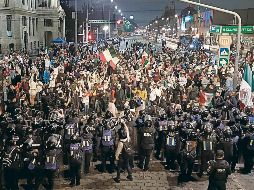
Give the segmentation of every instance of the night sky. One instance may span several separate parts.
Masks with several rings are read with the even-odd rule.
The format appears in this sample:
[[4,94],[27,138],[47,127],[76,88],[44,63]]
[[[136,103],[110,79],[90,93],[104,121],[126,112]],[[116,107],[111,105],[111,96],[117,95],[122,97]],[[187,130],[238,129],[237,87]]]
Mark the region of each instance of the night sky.
[[[119,6],[126,17],[133,15],[135,19],[135,22],[141,25],[144,25],[148,23],[157,16],[161,16],[165,8],[165,6],[172,0],[114,0],[115,3]],[[232,9],[254,8],[254,0],[201,0],[201,2],[210,4],[211,5],[215,5],[223,8]],[[175,0],[176,4],[176,8],[178,12],[180,12],[179,10],[187,6],[188,6],[188,4],[180,2],[179,0]],[[91,0],[90,2],[102,4],[102,3],[109,4],[110,4],[110,0]],[[81,3],[89,0],[78,0]],[[199,0],[194,0],[197,1]]]

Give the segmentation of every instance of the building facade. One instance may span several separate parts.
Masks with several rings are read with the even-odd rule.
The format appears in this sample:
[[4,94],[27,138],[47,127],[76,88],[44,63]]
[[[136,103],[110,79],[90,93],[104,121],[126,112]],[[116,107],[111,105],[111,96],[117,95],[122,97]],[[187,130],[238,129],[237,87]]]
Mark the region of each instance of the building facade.
[[26,50],[31,53],[36,52],[39,48],[43,47],[44,48],[50,45],[51,39],[59,37],[65,39],[65,15],[64,11],[61,6],[59,0],[0,0],[0,54],[7,53],[12,50]]

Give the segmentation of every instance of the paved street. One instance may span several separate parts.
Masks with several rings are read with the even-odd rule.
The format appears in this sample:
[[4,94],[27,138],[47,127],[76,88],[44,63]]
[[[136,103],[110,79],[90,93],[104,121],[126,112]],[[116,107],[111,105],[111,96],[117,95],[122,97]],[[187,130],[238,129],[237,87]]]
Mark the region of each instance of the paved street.
[[[122,183],[118,184],[114,182],[113,177],[117,174],[100,174],[97,170],[93,170],[89,176],[83,176],[81,182],[81,186],[77,187],[69,187],[69,181],[61,179],[56,182],[56,189],[89,189],[120,190],[203,190],[207,189],[208,185],[208,181],[204,179],[199,181],[185,183],[181,184],[177,184],[177,172],[170,172],[163,170],[162,165],[158,162],[153,160],[151,169],[147,172],[143,172],[138,169],[134,169],[133,178],[134,176],[134,181],[131,182],[126,179],[127,173],[122,173],[121,177]],[[231,175],[227,185],[227,189],[232,190],[253,190],[254,185],[253,176],[249,175],[242,175],[237,173]]]

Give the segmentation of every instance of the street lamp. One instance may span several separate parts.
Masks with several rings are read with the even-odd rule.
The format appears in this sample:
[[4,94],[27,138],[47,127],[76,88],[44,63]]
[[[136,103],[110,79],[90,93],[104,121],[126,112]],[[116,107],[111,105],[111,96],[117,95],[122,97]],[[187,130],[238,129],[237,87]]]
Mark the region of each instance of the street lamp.
[[113,1],[115,0],[111,0],[111,3],[115,2]]
[[130,19],[133,20],[134,18],[133,14],[132,16],[131,14]]
[[107,25],[106,24],[103,28],[103,29],[105,33],[105,40],[107,36],[107,30],[109,30],[109,26]]
[[161,19],[164,20],[164,18]]
[[175,18],[179,17],[177,16],[179,15],[175,14]]
[[121,13],[121,10],[119,8],[118,12]]
[[115,6],[116,11],[118,8],[118,6]]

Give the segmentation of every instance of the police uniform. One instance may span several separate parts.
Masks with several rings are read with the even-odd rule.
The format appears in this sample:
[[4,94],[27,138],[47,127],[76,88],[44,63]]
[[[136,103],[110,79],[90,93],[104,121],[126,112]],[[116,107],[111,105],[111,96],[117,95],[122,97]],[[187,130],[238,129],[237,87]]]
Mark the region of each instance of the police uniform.
[[64,141],[63,156],[63,161],[66,166],[68,163],[68,157],[70,144],[70,140],[71,136],[75,134],[77,131],[77,124],[73,123],[68,123],[70,124],[66,124],[64,131]]
[[154,140],[155,128],[152,126],[145,126],[140,129],[141,140],[140,149],[140,160],[139,164],[140,168],[145,170],[145,171],[149,169],[149,164],[151,155],[154,148]]
[[90,171],[90,166],[93,150],[93,135],[89,132],[87,133],[83,133],[81,136],[81,149],[83,153],[84,171],[85,174],[88,174]]
[[216,147],[216,138],[212,135],[214,134],[206,134],[202,136],[201,137],[198,142],[198,153],[200,156],[201,163],[200,170],[198,176],[201,177],[202,177],[204,171],[206,171],[207,167],[207,162],[214,159],[214,154]]
[[45,176],[48,180],[48,188],[46,189],[53,190],[54,186],[54,180],[56,172],[59,166],[58,165],[57,161],[57,157],[59,153],[55,148],[56,147],[47,147],[46,151],[45,152],[45,160],[44,162]]
[[168,122],[165,117],[164,119],[163,117],[163,119],[157,122],[156,123],[156,127],[158,135],[158,136],[156,140],[157,141],[156,143],[157,145],[156,150],[157,148],[156,153],[156,158],[163,158],[163,156],[161,154],[161,150],[163,149],[167,131],[168,127]]
[[217,157],[215,161],[210,161],[209,164],[207,171],[207,172],[209,176],[209,181],[208,190],[218,190],[218,189],[222,190],[226,190],[226,186],[228,175],[232,174],[231,173],[229,163],[228,165],[227,161],[223,160],[223,152],[222,150],[218,150],[217,153],[216,157]]
[[20,157],[20,151],[18,146],[14,143],[10,142],[10,145],[6,147],[6,149],[3,156],[4,177],[5,185],[5,189],[8,190],[18,190],[19,188],[18,186],[20,166],[21,162]]
[[70,169],[71,183],[70,185],[72,186],[76,184],[76,186],[80,185],[81,173],[82,156],[81,147],[80,143],[76,141],[77,142],[72,141],[70,145],[70,154],[69,163]]
[[191,175],[193,170],[195,159],[197,155],[197,132],[195,131],[185,131],[188,132],[186,139],[182,139],[180,155],[179,164],[180,162],[180,172],[179,179],[178,177],[179,182],[189,181],[191,179]]
[[176,162],[179,153],[180,147],[180,140],[178,132],[170,131],[166,134],[166,135],[164,147],[166,160],[167,169],[176,169],[175,160]]
[[108,158],[110,162],[110,172],[113,172],[115,168],[114,160],[115,142],[116,134],[115,129],[112,129],[108,126],[104,126],[102,132],[100,136],[101,136],[101,166],[102,172],[105,172],[106,170],[106,162]]

